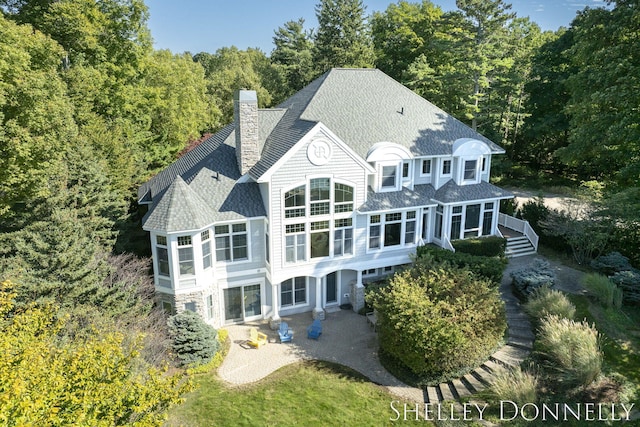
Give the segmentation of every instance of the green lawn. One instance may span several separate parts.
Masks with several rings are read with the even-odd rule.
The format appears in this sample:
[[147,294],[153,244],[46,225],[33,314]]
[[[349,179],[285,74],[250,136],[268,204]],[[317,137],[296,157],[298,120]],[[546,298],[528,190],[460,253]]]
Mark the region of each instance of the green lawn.
[[[314,361],[285,366],[261,381],[247,386],[231,387],[224,384],[214,373],[200,374],[194,378],[198,389],[186,396],[186,403],[171,410],[167,426],[295,426],[299,425],[310,426],[344,425],[353,426],[380,426],[398,424],[391,421],[396,415],[390,408],[391,401],[399,399],[385,389],[370,382],[356,372],[343,366],[326,362]],[[428,426],[433,425],[423,421],[419,425]]]

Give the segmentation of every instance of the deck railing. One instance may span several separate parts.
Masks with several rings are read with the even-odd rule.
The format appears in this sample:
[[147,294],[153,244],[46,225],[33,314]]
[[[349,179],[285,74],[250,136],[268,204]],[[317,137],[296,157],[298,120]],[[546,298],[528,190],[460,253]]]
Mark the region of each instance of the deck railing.
[[501,213],[499,213],[498,224],[510,229],[521,233],[525,235],[529,240],[532,244],[535,250],[537,251],[539,241],[539,237],[530,225],[528,221],[521,220],[517,218]]

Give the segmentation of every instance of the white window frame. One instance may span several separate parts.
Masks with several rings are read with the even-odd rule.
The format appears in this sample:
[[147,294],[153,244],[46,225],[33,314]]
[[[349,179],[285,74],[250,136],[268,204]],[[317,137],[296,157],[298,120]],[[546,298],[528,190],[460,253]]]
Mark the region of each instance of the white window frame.
[[[179,277],[191,277],[195,275],[195,262],[194,253],[193,240],[192,236],[188,235],[181,235],[177,237],[178,257],[179,271]],[[183,272],[183,264],[188,265],[190,264],[191,268],[190,267],[191,272]],[[182,259],[184,254],[190,254],[190,258]]]
[[[402,162],[384,162],[378,164],[378,191],[381,192],[394,191],[398,191],[401,185],[402,181]],[[383,184],[386,177],[383,175],[385,168],[394,168],[394,186],[384,186]]]
[[[297,277],[293,277],[284,281],[280,283],[279,288],[279,301],[280,309],[289,309],[298,307],[309,306],[309,284],[308,277],[304,276],[299,276]],[[305,296],[304,301],[298,302],[296,300],[296,291],[297,279],[301,278],[304,280]],[[283,294],[282,284],[291,281],[291,291],[286,291],[291,293],[291,304],[283,304],[284,299]]]
[[[417,235],[418,209],[412,210],[387,212],[383,213],[369,214],[367,221],[367,252],[373,252],[398,249],[413,246],[416,244]],[[400,223],[400,244],[386,245],[385,238],[386,230],[386,226]],[[414,222],[413,240],[409,242],[406,241],[407,233],[407,222]],[[378,247],[371,247],[371,237],[378,237]],[[379,231],[379,236],[372,236],[372,228],[376,227]],[[393,219],[388,219],[387,215],[397,215],[401,215],[399,220]],[[413,213],[413,218],[407,218]],[[371,222],[377,219],[378,222]]]
[[211,236],[211,230],[205,230],[200,234],[201,238],[202,260],[203,270],[207,270],[213,266],[213,258]]
[[[477,183],[479,176],[479,166],[478,158],[460,158],[461,166],[461,182],[465,184]],[[473,169],[467,169],[467,163],[471,163],[471,162],[475,163]],[[473,178],[467,178],[467,172],[468,170],[473,172]]]
[[[170,254],[169,246],[167,236],[161,235],[156,235],[156,255],[157,271],[158,275],[164,277],[169,278],[171,277]],[[166,274],[162,272],[161,266],[160,249],[166,254],[166,262],[166,267],[167,271]]]
[[[287,224],[285,227],[285,236],[284,241],[285,247],[284,262],[290,264],[304,262],[307,260],[307,229],[308,227],[306,223],[297,223],[295,224]],[[293,252],[293,258],[290,260],[288,256],[288,251],[290,247]],[[302,228],[297,231],[293,228],[297,226]],[[291,231],[286,231],[288,227]],[[304,256],[300,257],[301,252]],[[302,246],[302,252],[299,251]]]
[[[228,263],[232,262],[234,263],[250,261],[250,255],[251,251],[250,242],[250,235],[249,224],[246,222],[236,222],[232,223],[229,223],[214,225],[214,235],[215,257],[217,263]],[[241,248],[241,245],[235,246],[234,237],[245,235],[246,245],[246,257],[242,257],[236,258],[234,253],[236,248]],[[229,247],[228,245],[229,255],[229,259],[218,259],[218,252],[221,248],[218,247],[218,238],[223,238],[228,237]],[[235,231],[233,227],[237,225],[244,225],[244,231]],[[227,233],[217,233],[217,228],[227,227]]]
[[[429,177],[432,175],[433,165],[433,161],[430,157],[429,159],[422,159],[421,163],[420,176],[423,177]],[[425,164],[429,164],[429,168],[428,172],[424,172],[425,166]]]
[[[333,241],[333,257],[345,257],[352,256],[354,251],[354,231],[353,222],[352,218],[348,218],[344,219],[338,219],[334,220]],[[339,253],[337,253],[336,248],[336,242],[340,241],[340,246],[343,250]],[[350,243],[350,251],[348,252],[344,251],[347,245],[345,244],[349,241]],[[349,222],[349,225],[343,225],[342,222]],[[350,234],[350,237],[347,237],[347,234]],[[340,234],[340,237],[337,235]]]
[[[453,160],[450,158],[442,158],[440,164],[440,175],[443,177],[450,177],[452,176],[453,164]],[[449,172],[444,171],[446,162],[449,162]]]

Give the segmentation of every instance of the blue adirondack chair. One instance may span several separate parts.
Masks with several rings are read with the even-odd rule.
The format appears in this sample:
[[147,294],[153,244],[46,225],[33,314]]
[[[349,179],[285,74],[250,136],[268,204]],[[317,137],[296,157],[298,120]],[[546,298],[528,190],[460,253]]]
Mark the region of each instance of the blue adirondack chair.
[[322,332],[322,325],[320,319],[315,319],[311,325],[307,328],[308,338],[314,339],[318,339]]
[[281,343],[290,342],[292,341],[293,335],[293,330],[291,330],[286,322],[281,322],[280,324],[279,331],[279,335]]

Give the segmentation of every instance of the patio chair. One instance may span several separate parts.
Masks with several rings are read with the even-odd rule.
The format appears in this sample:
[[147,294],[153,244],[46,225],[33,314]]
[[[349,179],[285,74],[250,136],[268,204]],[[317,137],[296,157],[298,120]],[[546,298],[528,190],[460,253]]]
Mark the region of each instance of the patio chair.
[[307,329],[308,338],[315,339],[317,340],[322,333],[322,325],[320,319],[315,319],[313,322]]
[[293,330],[291,330],[286,322],[281,322],[280,325],[278,333],[279,333],[280,341],[281,343],[290,342],[292,341],[293,335]]
[[258,348],[263,345],[267,343],[267,335],[263,333],[258,332],[256,328],[251,328],[250,331],[250,338],[248,342],[249,345],[253,347]]

